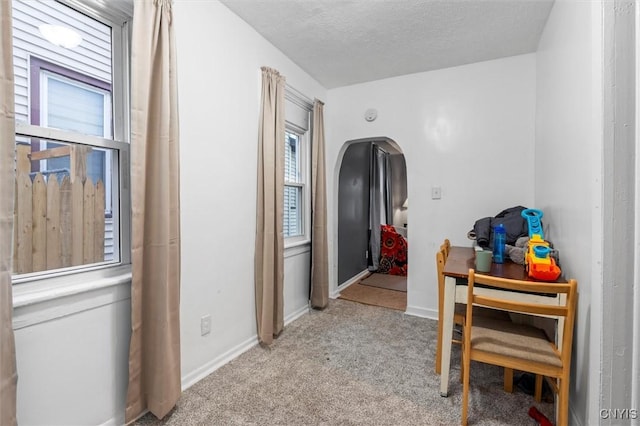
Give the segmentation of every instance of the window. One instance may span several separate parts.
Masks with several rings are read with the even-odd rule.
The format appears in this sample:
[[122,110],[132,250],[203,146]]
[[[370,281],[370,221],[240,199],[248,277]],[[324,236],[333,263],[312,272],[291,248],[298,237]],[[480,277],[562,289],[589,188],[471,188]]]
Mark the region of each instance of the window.
[[283,230],[285,238],[290,237],[300,236],[304,234],[303,224],[304,202],[305,185],[302,172],[301,151],[301,135],[288,131],[285,132],[285,168],[284,179],[285,183],[284,188],[284,225]]
[[285,93],[285,112],[286,124],[284,146],[284,205],[283,234],[286,240],[284,245],[289,246],[307,243],[310,237],[310,195],[306,185],[310,181],[309,174],[310,155],[309,142],[309,127],[312,104],[308,99],[287,85]]
[[[59,2],[41,2],[13,0],[13,49],[15,84],[16,132],[16,193],[14,249],[14,283],[43,277],[51,273],[65,273],[129,263],[129,183],[128,88],[128,40],[130,12],[117,8],[91,9],[100,6],[93,3],[73,2],[78,11]],[[55,39],[61,34],[69,35],[68,39]]]

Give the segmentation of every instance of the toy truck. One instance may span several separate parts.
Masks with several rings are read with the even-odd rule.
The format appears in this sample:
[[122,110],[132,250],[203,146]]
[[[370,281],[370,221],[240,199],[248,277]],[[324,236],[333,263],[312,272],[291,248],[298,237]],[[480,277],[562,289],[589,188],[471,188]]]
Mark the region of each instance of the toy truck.
[[562,272],[550,254],[551,250],[548,243],[545,239],[540,220],[543,216],[543,211],[536,209],[526,209],[521,212],[522,217],[527,220],[528,225],[529,237],[527,252],[525,255],[525,267],[530,278],[543,281],[556,281]]

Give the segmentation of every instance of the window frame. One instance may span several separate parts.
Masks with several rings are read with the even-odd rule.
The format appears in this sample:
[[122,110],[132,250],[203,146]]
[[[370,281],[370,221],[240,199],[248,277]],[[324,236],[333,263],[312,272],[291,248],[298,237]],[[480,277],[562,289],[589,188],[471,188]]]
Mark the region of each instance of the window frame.
[[[285,183],[285,185],[298,186],[302,187],[302,203],[300,215],[303,231],[301,235],[293,236],[284,236],[284,246],[285,250],[292,248],[310,244],[311,240],[311,195],[310,191],[311,179],[311,117],[313,109],[313,102],[300,92],[288,85],[285,87],[285,132],[295,133],[299,136],[300,156],[300,183]],[[285,138],[281,143],[287,143]],[[282,201],[284,204],[284,197]]]
[[[297,216],[300,223],[301,234],[292,235],[284,235],[285,241],[285,247],[287,241],[291,244],[307,241],[308,237],[308,217],[309,205],[307,201],[308,165],[308,143],[307,131],[291,123],[286,122],[285,129],[285,133],[295,134],[298,138],[298,168],[299,172],[298,181],[287,181],[285,173],[284,189],[288,187],[301,189],[301,197],[300,208]],[[287,144],[286,137],[284,143]]]
[[[130,151],[130,49],[133,2],[120,2],[118,7],[108,8],[90,0],[57,0],[61,4],[82,13],[111,28],[111,47],[112,51],[111,76],[111,121],[112,139],[99,137],[40,126],[39,111],[37,115],[38,124],[31,124],[21,121],[15,121],[15,139],[22,137],[44,139],[54,142],[70,143],[113,149],[112,163],[118,167],[112,181],[114,188],[118,188],[117,194],[112,193],[119,211],[119,229],[114,232],[114,246],[118,247],[119,261],[110,261],[11,276],[14,287],[14,307],[20,306],[112,285],[116,282],[122,282],[124,276],[130,276],[131,251]],[[54,68],[59,67],[65,69],[64,65],[51,64]],[[30,120],[35,119],[30,108]],[[54,74],[65,75],[53,69]],[[31,106],[36,102],[30,98]],[[30,54],[29,61],[35,58]]]

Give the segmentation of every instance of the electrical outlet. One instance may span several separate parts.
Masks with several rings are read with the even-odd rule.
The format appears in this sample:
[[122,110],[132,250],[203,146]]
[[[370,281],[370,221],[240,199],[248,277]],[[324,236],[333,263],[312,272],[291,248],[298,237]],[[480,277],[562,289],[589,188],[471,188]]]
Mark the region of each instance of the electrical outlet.
[[209,315],[202,316],[201,319],[201,336],[205,336],[211,332],[211,315],[207,314]]

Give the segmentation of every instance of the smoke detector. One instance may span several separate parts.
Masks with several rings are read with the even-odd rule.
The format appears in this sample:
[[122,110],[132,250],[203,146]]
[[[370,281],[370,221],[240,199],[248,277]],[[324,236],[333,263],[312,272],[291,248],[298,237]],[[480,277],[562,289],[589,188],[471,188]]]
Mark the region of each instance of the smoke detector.
[[367,109],[364,114],[364,117],[367,122],[371,122],[375,120],[377,117],[377,110],[375,109]]

